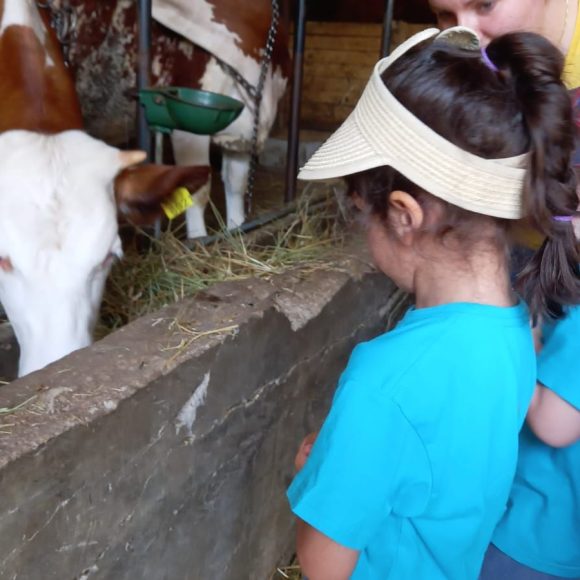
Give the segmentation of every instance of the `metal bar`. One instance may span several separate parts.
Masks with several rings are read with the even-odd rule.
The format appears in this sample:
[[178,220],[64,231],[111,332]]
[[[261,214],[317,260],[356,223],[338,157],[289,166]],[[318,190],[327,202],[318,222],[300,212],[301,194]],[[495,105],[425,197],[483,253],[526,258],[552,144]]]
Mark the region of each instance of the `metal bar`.
[[[151,54],[151,24],[152,0],[138,0],[138,55],[137,78],[137,86],[138,90],[145,88],[150,86]],[[138,147],[146,152],[150,161],[152,154],[151,135],[145,117],[145,111],[137,99],[137,135]]]
[[262,214],[256,219],[249,221],[234,229],[228,231],[186,241],[185,245],[192,249],[197,245],[206,246],[227,238],[241,234],[247,233],[284,217],[292,213],[296,210],[295,203],[278,210],[275,210]]
[[[206,246],[225,239],[241,234],[245,234],[297,212],[297,202],[293,201],[281,209],[269,211],[259,216],[253,220],[249,221],[234,229],[207,236],[186,241],[185,245],[191,249],[195,248],[196,245]],[[316,198],[310,202],[310,209],[321,207],[328,204],[327,200],[322,197],[319,199]]]
[[[157,130],[154,134],[155,147],[154,162],[157,164],[163,164],[164,140],[164,134]],[[154,224],[154,237],[158,240],[161,236],[161,231],[162,221],[159,217]]]
[[383,32],[380,53],[380,57],[383,58],[389,55],[392,38],[393,17],[395,0],[386,0],[385,8],[385,12],[383,24]]
[[306,29],[306,0],[297,0],[296,5],[294,43],[293,71],[290,118],[289,123],[286,178],[285,202],[289,202],[295,199],[296,195],[296,177],[298,170],[299,135],[300,127],[300,112],[303,72],[303,64]]

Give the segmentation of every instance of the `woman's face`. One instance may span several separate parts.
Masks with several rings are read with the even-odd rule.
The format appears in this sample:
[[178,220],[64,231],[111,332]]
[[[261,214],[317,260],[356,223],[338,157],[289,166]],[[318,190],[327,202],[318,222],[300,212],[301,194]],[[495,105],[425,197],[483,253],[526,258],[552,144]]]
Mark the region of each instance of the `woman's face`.
[[545,24],[544,19],[546,11],[546,0],[430,0],[430,5],[438,20],[439,28],[446,28],[459,25],[468,27],[476,31],[485,46],[493,39],[507,32],[525,31],[541,33]]

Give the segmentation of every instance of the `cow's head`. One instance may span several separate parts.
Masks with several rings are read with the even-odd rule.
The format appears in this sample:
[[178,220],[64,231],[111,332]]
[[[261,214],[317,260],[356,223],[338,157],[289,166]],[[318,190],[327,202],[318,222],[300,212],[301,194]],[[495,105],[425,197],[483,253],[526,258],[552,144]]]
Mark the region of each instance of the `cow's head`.
[[194,188],[207,180],[208,168],[178,168],[142,166],[134,169],[127,169],[142,161],[145,155],[139,151],[123,152],[92,138],[80,131],[69,131],[55,135],[46,135],[25,131],[10,131],[0,135],[0,299],[12,324],[21,349],[19,376],[26,374],[91,343],[91,334],[98,312],[105,282],[113,260],[123,255],[118,233],[117,208],[120,204],[127,213],[155,217],[162,200],[181,184]]

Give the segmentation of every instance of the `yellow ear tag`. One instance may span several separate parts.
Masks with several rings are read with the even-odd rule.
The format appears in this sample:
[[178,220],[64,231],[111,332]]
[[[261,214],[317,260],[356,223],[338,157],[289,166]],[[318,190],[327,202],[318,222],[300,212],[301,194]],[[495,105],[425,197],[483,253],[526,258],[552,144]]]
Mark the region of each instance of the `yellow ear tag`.
[[183,213],[190,207],[194,205],[194,201],[188,189],[184,187],[178,187],[166,201],[161,203],[161,206],[166,216],[171,220]]

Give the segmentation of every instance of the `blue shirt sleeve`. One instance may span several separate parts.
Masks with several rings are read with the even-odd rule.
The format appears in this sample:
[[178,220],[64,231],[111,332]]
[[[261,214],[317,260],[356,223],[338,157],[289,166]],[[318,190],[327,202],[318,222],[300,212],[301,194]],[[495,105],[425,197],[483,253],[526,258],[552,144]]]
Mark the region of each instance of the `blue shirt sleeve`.
[[580,411],[580,307],[577,306],[569,309],[565,318],[549,324],[544,327],[543,347],[537,358],[538,372],[538,381],[551,390],[571,405]]
[[428,501],[431,484],[429,461],[423,444],[397,404],[388,396],[378,394],[351,379],[345,379],[340,385],[329,414],[319,434],[306,465],[296,476],[287,493],[292,510],[297,516],[334,541],[351,549],[362,550],[391,513],[407,517],[420,514]]

